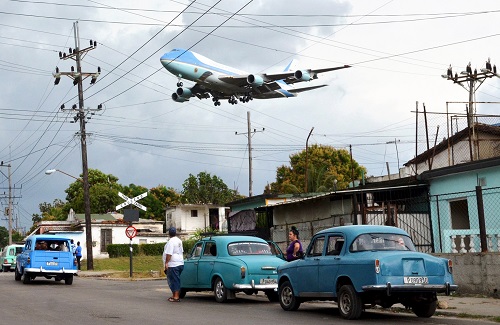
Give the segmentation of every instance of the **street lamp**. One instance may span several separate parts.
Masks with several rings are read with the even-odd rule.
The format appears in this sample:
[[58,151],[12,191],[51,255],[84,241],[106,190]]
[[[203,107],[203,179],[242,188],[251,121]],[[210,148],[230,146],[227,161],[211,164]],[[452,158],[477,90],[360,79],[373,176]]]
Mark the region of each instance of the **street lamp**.
[[50,170],[46,170],[45,173],[46,175],[50,175],[56,172],[60,172],[79,181],[83,183],[83,181],[82,179],[69,174],[63,171],[56,169],[48,169]]
[[87,253],[87,270],[93,270],[93,252],[92,248],[93,246],[91,222],[90,205],[90,201],[89,186],[88,177],[82,179],[69,174],[58,169],[50,169],[45,171],[45,174],[50,175],[56,172],[59,172],[75,179],[83,183],[84,190],[85,214],[85,225]]

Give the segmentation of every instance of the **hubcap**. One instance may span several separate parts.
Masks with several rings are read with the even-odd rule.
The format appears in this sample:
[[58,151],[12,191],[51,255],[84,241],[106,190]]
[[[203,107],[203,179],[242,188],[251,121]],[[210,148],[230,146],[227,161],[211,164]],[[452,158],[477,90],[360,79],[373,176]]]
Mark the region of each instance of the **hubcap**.
[[343,294],[340,300],[340,307],[344,314],[346,314],[350,312],[351,308],[351,301],[348,294]]
[[291,303],[292,299],[292,292],[291,288],[287,287],[285,287],[282,291],[281,297],[283,304],[288,305]]

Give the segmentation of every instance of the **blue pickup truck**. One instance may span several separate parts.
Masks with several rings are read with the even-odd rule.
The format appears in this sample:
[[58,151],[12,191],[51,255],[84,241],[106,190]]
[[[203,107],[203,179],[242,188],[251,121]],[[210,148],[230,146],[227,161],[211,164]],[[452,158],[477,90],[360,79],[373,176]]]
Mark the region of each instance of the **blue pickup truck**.
[[24,284],[28,284],[37,277],[44,277],[48,279],[54,278],[57,282],[64,279],[66,285],[72,285],[74,276],[78,272],[76,259],[71,251],[69,238],[52,235],[34,235],[27,238],[24,248],[22,253],[17,256],[17,261],[15,271],[15,280],[20,281],[22,280]]

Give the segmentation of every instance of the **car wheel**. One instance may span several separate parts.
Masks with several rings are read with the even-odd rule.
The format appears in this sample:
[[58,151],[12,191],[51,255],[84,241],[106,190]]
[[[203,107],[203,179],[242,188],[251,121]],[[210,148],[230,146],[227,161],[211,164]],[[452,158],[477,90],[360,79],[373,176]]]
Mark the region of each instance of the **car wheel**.
[[20,281],[21,279],[21,275],[18,271],[17,266],[15,269],[15,281]]
[[220,303],[225,302],[227,299],[227,290],[221,278],[217,277],[215,280],[214,284],[214,288],[213,288],[215,300]]
[[183,288],[181,288],[179,294],[179,298],[182,299],[186,296],[187,290]]
[[280,285],[279,290],[279,301],[282,308],[283,309],[287,311],[294,311],[298,309],[300,305],[300,303],[297,299],[294,294],[293,287],[292,287],[290,282],[289,281],[285,281]]
[[66,285],[71,285],[73,282],[74,277],[71,273],[71,275],[66,276],[64,279]]
[[10,271],[10,267],[2,266],[2,271],[5,272],[9,272]]
[[434,302],[426,303],[420,303],[412,306],[412,309],[415,314],[419,317],[421,317],[428,318],[433,316],[436,310],[437,306],[437,301],[432,301]]
[[31,283],[31,278],[30,274],[25,271],[24,271],[22,276],[22,280],[24,284],[28,284]]
[[270,302],[278,302],[279,300],[279,296],[277,292],[273,290],[268,290],[270,291],[266,291],[265,293],[267,297]]
[[338,296],[338,304],[340,315],[345,319],[351,320],[359,318],[362,312],[362,308],[363,306],[362,301],[352,285],[343,285],[340,289]]

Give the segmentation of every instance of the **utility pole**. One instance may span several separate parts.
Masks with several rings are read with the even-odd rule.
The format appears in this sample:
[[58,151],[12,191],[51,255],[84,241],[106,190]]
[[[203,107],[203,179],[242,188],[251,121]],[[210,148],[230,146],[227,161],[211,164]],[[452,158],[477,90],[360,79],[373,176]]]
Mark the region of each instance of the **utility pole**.
[[8,167],[8,177],[7,175],[8,181],[8,188],[9,194],[8,205],[8,209],[7,213],[8,217],[8,237],[9,235],[8,242],[10,246],[12,243],[12,220],[13,200],[12,192],[11,171],[11,166],[10,164],[4,165],[3,160],[0,165],[0,167]]
[[[69,55],[59,52],[59,57],[64,60],[71,59],[76,62],[76,73],[73,66],[70,72],[60,72],[56,66],[55,81],[55,86],[59,83],[61,75],[65,75],[73,79],[73,85],[78,85],[78,110],[75,104],[72,109],[77,111],[74,122],[79,120],[80,126],[80,132],[82,159],[82,166],[84,198],[85,222],[87,261],[87,270],[93,270],[93,247],[91,221],[90,199],[89,188],[87,152],[86,133],[86,120],[91,118],[86,116],[86,111],[84,107],[83,87],[82,80],[91,77],[91,84],[94,84],[100,73],[100,67],[97,73],[82,73],[81,65],[81,61],[87,52],[96,48],[97,42],[90,40],[90,47],[80,49],[80,44],[78,22],[74,22],[75,50],[69,49]],[[60,108],[64,111],[64,103]],[[98,110],[103,106],[99,105]]]
[[306,151],[305,168],[305,193],[308,193],[308,141],[314,129],[314,127],[312,127],[306,140]]
[[248,139],[248,146],[249,168],[249,197],[253,197],[253,188],[252,167],[252,145],[251,141],[252,135],[258,132],[262,132],[266,129],[262,127],[262,130],[258,130],[254,129],[253,131],[251,130],[250,111],[247,111],[247,133],[241,133],[235,132],[235,135],[246,135]]
[[499,77],[500,76],[497,72],[496,64],[492,66],[489,57],[486,62],[486,66],[478,72],[477,69],[472,70],[470,61],[465,71],[462,71],[459,76],[458,73],[453,74],[451,63],[447,70],[447,74],[441,76],[444,78],[458,84],[469,93],[469,100],[467,110],[467,125],[469,133],[469,142],[470,160],[473,161],[479,159],[479,154],[477,151],[477,144],[475,144],[476,149],[473,149],[473,142],[477,141],[475,132],[474,121],[473,121],[475,112],[474,103],[474,99],[475,93],[486,79],[486,78]]

